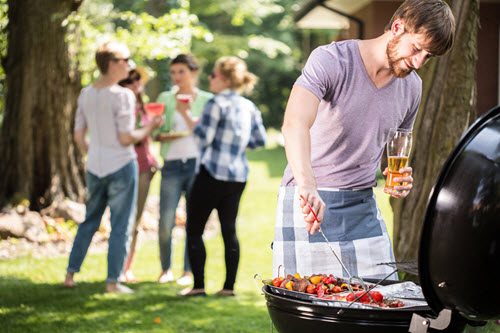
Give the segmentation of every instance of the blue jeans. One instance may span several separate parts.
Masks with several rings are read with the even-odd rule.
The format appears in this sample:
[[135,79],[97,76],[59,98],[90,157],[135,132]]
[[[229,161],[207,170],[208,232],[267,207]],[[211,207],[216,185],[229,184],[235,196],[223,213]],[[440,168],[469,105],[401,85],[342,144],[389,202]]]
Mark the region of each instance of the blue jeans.
[[86,180],[88,189],[85,221],[79,225],[70,256],[67,272],[72,273],[79,272],[84,259],[86,255],[93,236],[99,228],[102,216],[106,207],[110,207],[111,232],[108,242],[108,270],[106,282],[116,283],[121,273],[128,248],[129,235],[135,219],[136,211],[138,172],[137,162],[135,158],[119,170],[107,176],[100,178],[89,172],[86,173]]
[[[175,225],[176,210],[181,196],[184,191],[186,199],[193,183],[195,174],[196,162],[195,158],[183,160],[165,160],[162,172],[160,195],[159,241],[160,259],[163,272],[167,270],[171,267],[172,249],[172,231]],[[184,271],[191,271],[186,246],[184,253]]]

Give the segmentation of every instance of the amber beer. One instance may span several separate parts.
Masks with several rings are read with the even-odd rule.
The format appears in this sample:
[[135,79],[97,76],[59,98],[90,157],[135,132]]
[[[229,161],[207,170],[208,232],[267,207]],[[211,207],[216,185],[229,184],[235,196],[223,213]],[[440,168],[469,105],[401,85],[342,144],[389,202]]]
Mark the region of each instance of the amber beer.
[[394,186],[408,185],[406,182],[398,183],[394,181],[394,178],[406,176],[409,174],[402,174],[398,171],[403,168],[407,167],[409,155],[411,149],[412,139],[412,132],[408,129],[403,129],[391,128],[388,135],[387,146],[388,170],[385,189],[394,190]]
[[403,177],[403,174],[399,173],[399,170],[407,166],[408,162],[408,157],[393,156],[389,156],[388,159],[388,171],[386,183],[386,188],[392,189],[397,185],[402,185],[402,183],[398,183],[393,180],[394,178],[399,177]]

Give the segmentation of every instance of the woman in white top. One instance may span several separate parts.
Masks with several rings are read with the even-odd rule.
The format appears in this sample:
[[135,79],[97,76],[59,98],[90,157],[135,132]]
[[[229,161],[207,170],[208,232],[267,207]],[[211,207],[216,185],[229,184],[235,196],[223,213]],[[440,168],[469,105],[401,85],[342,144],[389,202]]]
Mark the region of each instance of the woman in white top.
[[[159,243],[162,272],[159,278],[161,284],[175,279],[171,270],[172,244],[172,231],[175,224],[177,206],[183,192],[187,198],[194,178],[196,163],[199,156],[199,150],[196,142],[191,132],[205,104],[214,94],[196,88],[196,84],[199,66],[193,55],[181,54],[171,61],[170,68],[171,79],[175,85],[172,90],[161,93],[156,102],[165,104],[165,122],[161,128],[152,135],[157,140],[162,142],[160,153],[164,160],[162,175],[160,196]],[[177,280],[177,284],[184,285],[192,283],[191,267],[190,267],[186,249],[184,255],[183,276]]]

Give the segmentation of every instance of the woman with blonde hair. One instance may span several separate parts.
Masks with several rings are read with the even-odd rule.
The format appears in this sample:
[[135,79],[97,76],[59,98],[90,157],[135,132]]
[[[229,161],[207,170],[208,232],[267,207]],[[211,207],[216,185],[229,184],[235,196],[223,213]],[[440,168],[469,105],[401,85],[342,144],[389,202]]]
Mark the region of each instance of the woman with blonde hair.
[[187,201],[187,231],[188,251],[194,279],[194,286],[183,290],[180,294],[187,296],[206,296],[204,285],[204,273],[206,253],[202,236],[207,220],[213,209],[217,210],[220,222],[225,251],[226,275],[224,286],[217,294],[223,296],[235,296],[234,289],[239,260],[239,244],[236,232],[236,220],[241,196],[246,184],[248,173],[248,161],[246,155],[246,148],[252,149],[265,145],[266,134],[261,115],[254,103],[240,95],[241,90],[250,93],[257,80],[256,76],[248,72],[244,61],[236,57],[224,57],[217,60],[210,78],[210,90],[216,94],[205,106],[199,121],[194,130],[201,151],[200,156],[199,170]]

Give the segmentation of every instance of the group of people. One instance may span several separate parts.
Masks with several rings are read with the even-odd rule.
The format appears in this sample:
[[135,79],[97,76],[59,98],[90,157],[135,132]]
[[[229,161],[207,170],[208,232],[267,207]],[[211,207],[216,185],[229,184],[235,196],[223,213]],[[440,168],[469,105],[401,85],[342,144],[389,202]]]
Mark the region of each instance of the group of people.
[[109,206],[111,227],[108,255],[108,272],[106,280],[106,292],[133,293],[132,289],[120,283],[138,281],[131,270],[141,218],[152,178],[159,166],[149,147],[152,139],[161,142],[161,156],[164,161],[161,171],[160,214],[158,231],[161,271],[158,281],[164,283],[175,280],[171,269],[172,247],[172,231],[175,225],[177,207],[183,192],[186,198],[186,241],[183,276],[176,281],[181,285],[195,284],[179,293],[184,296],[206,295],[204,288],[204,271],[206,255],[202,236],[209,216],[214,208],[218,213],[225,247],[226,279],[219,295],[228,296],[234,295],[234,287],[239,260],[239,246],[236,230],[236,220],[240,199],[246,183],[248,174],[247,150],[266,145],[266,133],[261,114],[253,102],[241,96],[242,90],[250,93],[257,79],[247,68],[244,61],[236,57],[224,57],[217,60],[210,76],[210,93],[196,88],[199,66],[193,55],[180,54],[170,62],[170,74],[175,87],[159,95],[157,102],[164,104],[165,112],[163,116],[152,116],[146,112],[143,96],[143,85],[149,76],[130,60],[130,52],[124,44],[109,42],[102,45],[96,53],[96,63],[102,75],[99,81],[83,89],[80,95],[76,114],[74,138],[81,150],[88,154],[86,177],[88,189],[85,220],[79,225],[70,256],[64,286],[75,287],[74,274],[79,272],[94,233],[98,230],[105,208]]
[[[414,71],[424,65],[431,57],[443,55],[452,47],[455,34],[455,21],[449,6],[442,0],[405,0],[394,14],[381,36],[367,40],[347,40],[318,47],[312,53],[292,89],[285,112],[282,130],[288,162],[279,192],[273,247],[273,273],[276,277],[281,264],[289,271],[307,275],[316,273],[379,278],[391,273],[390,268],[376,264],[395,260],[390,239],[374,197],[373,188],[389,130],[393,128],[412,129],[419,106],[422,92],[422,81]],[[238,92],[253,85],[256,77],[247,72],[244,62],[234,57],[221,58],[216,62],[210,78],[210,89],[215,95],[198,90],[194,84],[198,67],[192,56],[182,55],[171,61],[171,75],[177,89],[161,94],[158,100],[166,106],[166,118],[154,117],[142,127],[133,129],[135,100],[130,90],[120,88],[116,83],[127,76],[129,54],[126,48],[107,44],[97,52],[96,61],[103,75],[101,80],[81,92],[75,125],[75,140],[84,151],[88,150],[87,175],[88,196],[86,220],[79,227],[69,262],[65,285],[74,285],[73,274],[79,270],[92,236],[97,229],[104,207],[110,205],[112,231],[109,239],[107,291],[119,291],[122,286],[117,283],[124,261],[128,236],[127,225],[133,225],[137,176],[135,156],[130,144],[146,140],[149,134],[162,143],[161,154],[165,161],[162,173],[159,232],[162,269],[160,281],[170,281],[171,232],[180,195],[185,191],[187,198],[187,251],[184,268],[185,275],[193,273],[194,285],[184,290],[181,295],[204,295],[204,268],[206,256],[202,235],[208,216],[214,208],[218,211],[225,248],[226,280],[220,295],[234,295],[234,284],[239,261],[239,246],[235,228],[235,221],[248,170],[245,149],[262,146],[266,139],[260,113],[252,102],[240,96]],[[412,167],[404,167],[394,182],[403,183],[386,193],[396,198],[406,198],[413,186]],[[144,189],[148,186],[154,160],[143,157]],[[332,257],[330,245],[337,249],[347,271]],[[181,138],[168,136],[170,129],[176,132],[189,131],[192,135]],[[194,97],[188,104],[176,99],[180,94]],[[90,147],[84,139],[88,128],[91,138]],[[331,244],[316,233],[320,228]]]

